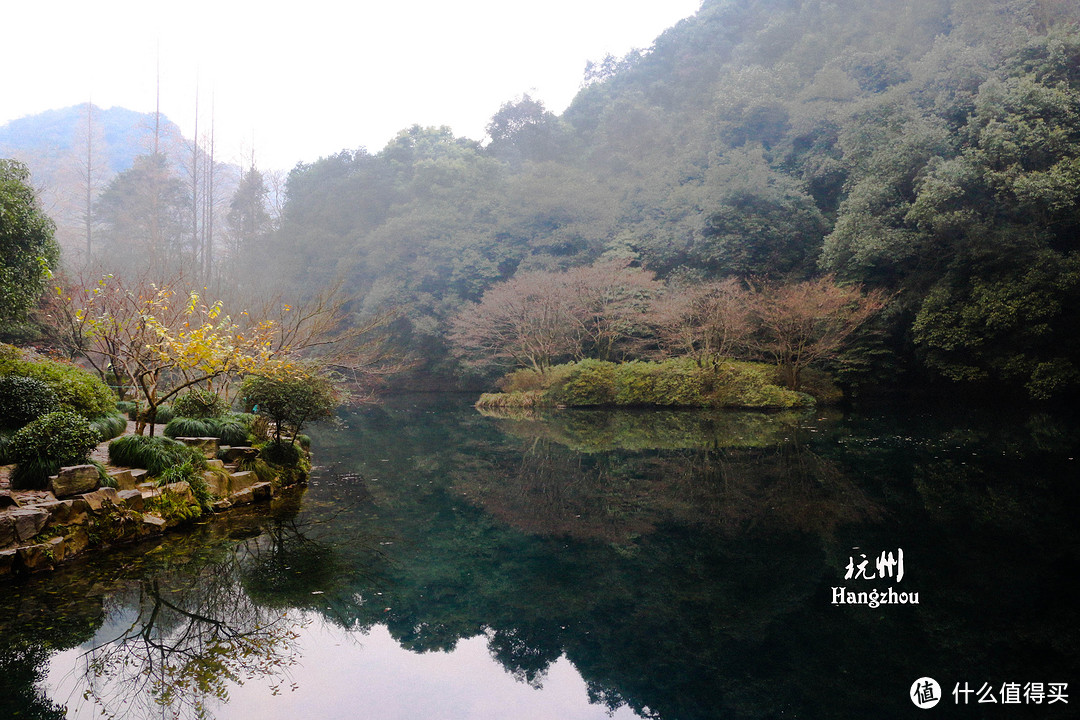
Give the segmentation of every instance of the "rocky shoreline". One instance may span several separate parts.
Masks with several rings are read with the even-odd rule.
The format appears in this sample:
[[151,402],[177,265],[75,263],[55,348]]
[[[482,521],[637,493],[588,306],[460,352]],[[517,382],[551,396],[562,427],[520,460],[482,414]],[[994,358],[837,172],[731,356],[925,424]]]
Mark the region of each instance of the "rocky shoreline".
[[[164,511],[165,499],[171,507],[184,508],[197,503],[189,483],[184,481],[160,486],[146,480],[147,471],[139,468],[105,467],[110,486],[102,486],[98,466],[89,464],[63,468],[50,481],[48,490],[11,490],[7,480],[8,472],[0,473],[0,577],[49,571],[58,565],[90,551],[133,542],[158,535],[190,521],[185,516]],[[258,455],[256,448],[219,446],[218,438],[176,438],[202,451],[207,460],[207,468],[203,476],[214,498],[212,509],[216,514],[234,507],[271,499],[286,486],[277,478],[261,481],[255,472],[240,469],[241,461]]]

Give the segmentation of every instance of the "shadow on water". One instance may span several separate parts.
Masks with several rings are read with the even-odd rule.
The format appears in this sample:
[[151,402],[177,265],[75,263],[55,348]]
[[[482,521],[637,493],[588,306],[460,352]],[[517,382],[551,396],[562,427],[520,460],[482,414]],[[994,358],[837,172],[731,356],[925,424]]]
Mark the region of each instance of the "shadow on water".
[[[314,438],[322,469],[300,500],[272,514],[219,520],[147,552],[133,551],[14,585],[0,608],[3,710],[13,717],[62,717],[61,701],[42,692],[40,682],[53,652],[78,646],[83,653],[83,688],[101,709],[139,706],[133,717],[151,717],[154,708],[243,718],[244,709],[222,704],[232,680],[259,676],[271,692],[289,687],[303,623],[313,617],[352,632],[384,625],[398,645],[414,653],[452,651],[460,640],[484,636],[490,653],[512,676],[539,689],[556,660],[567,657],[586,682],[591,702],[655,718],[906,717],[917,711],[907,694],[916,677],[935,676],[946,694],[937,715],[977,716],[952,701],[954,683],[1076,682],[1078,534],[1076,529],[1078,425],[1072,418],[1039,414],[1012,418],[894,409],[873,414],[580,411],[485,417],[454,396],[405,398],[350,414]],[[905,578],[846,579],[848,562],[903,549]],[[918,605],[835,605],[834,587],[919,593]],[[1059,707],[1020,704],[1000,709],[1013,718],[1053,716]]]

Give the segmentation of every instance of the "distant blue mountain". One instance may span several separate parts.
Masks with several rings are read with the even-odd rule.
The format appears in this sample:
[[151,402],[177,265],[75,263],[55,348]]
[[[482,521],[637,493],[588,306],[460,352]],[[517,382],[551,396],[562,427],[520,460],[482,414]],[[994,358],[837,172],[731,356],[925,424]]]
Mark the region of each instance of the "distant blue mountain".
[[[62,156],[82,157],[85,153],[87,129],[87,110],[85,104],[61,109],[51,110],[14,120],[0,127],[0,157],[17,157],[33,167],[35,157],[43,161],[42,171],[46,171]],[[114,174],[130,168],[135,157],[148,152],[152,141],[154,118],[153,113],[141,113],[118,107],[103,109],[94,106],[92,114],[94,141],[95,164],[108,169],[108,174]],[[178,127],[162,115],[162,137],[180,139],[182,135]]]

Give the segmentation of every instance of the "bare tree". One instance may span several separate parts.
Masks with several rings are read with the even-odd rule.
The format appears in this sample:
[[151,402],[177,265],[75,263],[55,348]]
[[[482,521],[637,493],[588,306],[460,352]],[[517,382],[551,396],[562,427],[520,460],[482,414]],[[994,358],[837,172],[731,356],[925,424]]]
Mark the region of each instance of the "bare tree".
[[760,356],[770,359],[776,363],[787,387],[795,391],[800,387],[800,372],[812,363],[837,357],[848,339],[871,317],[885,306],[887,297],[882,290],[874,290],[864,294],[859,286],[840,286],[831,275],[819,279],[783,285],[761,284],[750,298],[758,330],[750,338],[751,348]]
[[667,354],[691,356],[702,367],[707,363],[716,364],[721,358],[733,356],[739,350],[743,349],[753,327],[750,309],[750,293],[745,284],[733,278],[690,285],[669,291],[655,303],[651,317],[662,348]]
[[629,259],[613,259],[571,269],[566,273],[566,286],[570,293],[571,313],[580,333],[579,355],[605,360],[612,359],[621,344],[643,332],[648,325],[647,318],[651,303],[663,290],[663,284],[649,271],[633,265]]
[[467,363],[476,366],[494,363],[532,368],[543,375],[552,364],[576,355],[579,347],[579,324],[574,317],[571,296],[565,274],[545,272],[532,272],[518,275],[487,290],[479,303],[468,306],[453,319],[450,339],[455,353]]

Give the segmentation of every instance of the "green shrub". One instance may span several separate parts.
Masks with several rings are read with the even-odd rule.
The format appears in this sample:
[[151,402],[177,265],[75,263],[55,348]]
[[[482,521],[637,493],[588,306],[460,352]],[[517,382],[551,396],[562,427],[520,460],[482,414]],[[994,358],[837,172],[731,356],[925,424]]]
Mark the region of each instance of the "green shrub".
[[12,486],[21,489],[42,489],[46,486],[49,476],[55,474],[62,466],[86,463],[90,454],[101,438],[85,418],[75,413],[61,411],[47,414],[29,423],[14,434],[8,446],[8,455],[18,465],[12,475]]
[[290,467],[298,465],[300,461],[300,449],[295,445],[291,443],[282,441],[272,441],[264,445],[259,454],[260,458],[264,459],[268,464],[284,467]]
[[118,401],[115,405],[116,410],[122,414],[128,417],[129,420],[134,420],[135,418],[134,414],[137,408],[137,403],[130,401]]
[[113,410],[117,401],[116,394],[94,374],[70,363],[39,358],[28,359],[17,351],[4,353],[0,360],[0,375],[8,376],[15,375],[33,378],[44,383],[56,394],[59,409],[74,412],[89,418],[105,414]]
[[208,485],[203,476],[203,469],[197,468],[190,458],[182,463],[165,469],[156,479],[156,485],[163,486],[178,482],[187,482],[200,506],[203,511],[207,511],[212,507],[213,498]]
[[594,360],[585,360],[575,364],[571,364],[569,373],[552,386],[549,392],[556,402],[570,406],[593,406],[614,404],[616,400],[616,365],[610,362]]
[[228,410],[228,403],[217,394],[208,390],[196,389],[190,391],[173,401],[173,412],[178,417],[197,418],[202,419],[223,417]]
[[59,401],[55,392],[45,383],[40,380],[30,377],[11,375],[0,377],[0,427],[8,429],[18,429],[36,418],[59,409]]
[[533,369],[518,369],[499,379],[496,383],[497,387],[504,393],[525,392],[538,391],[544,389],[547,384],[547,377]]
[[91,419],[91,427],[99,434],[101,441],[109,440],[115,438],[124,433],[127,428],[127,420],[123,415],[117,412],[114,412]]
[[296,443],[305,451],[309,451],[311,447],[311,438],[307,435],[303,434],[299,434],[294,438]]
[[9,458],[8,447],[10,442],[11,436],[4,432],[0,432],[0,465],[10,464],[12,462]]
[[268,375],[250,375],[244,378],[241,388],[241,395],[245,407],[257,409],[258,414],[268,417],[275,424],[275,439],[280,441],[282,429],[286,429],[293,434],[299,433],[305,423],[330,417],[338,403],[338,394],[333,382],[325,374],[316,370],[298,371]]
[[152,476],[158,477],[169,468],[189,462],[197,469],[202,470],[206,468],[206,461],[201,452],[170,438],[158,436],[154,437],[128,435],[117,439],[110,443],[108,451],[110,463],[117,466],[143,468]]

